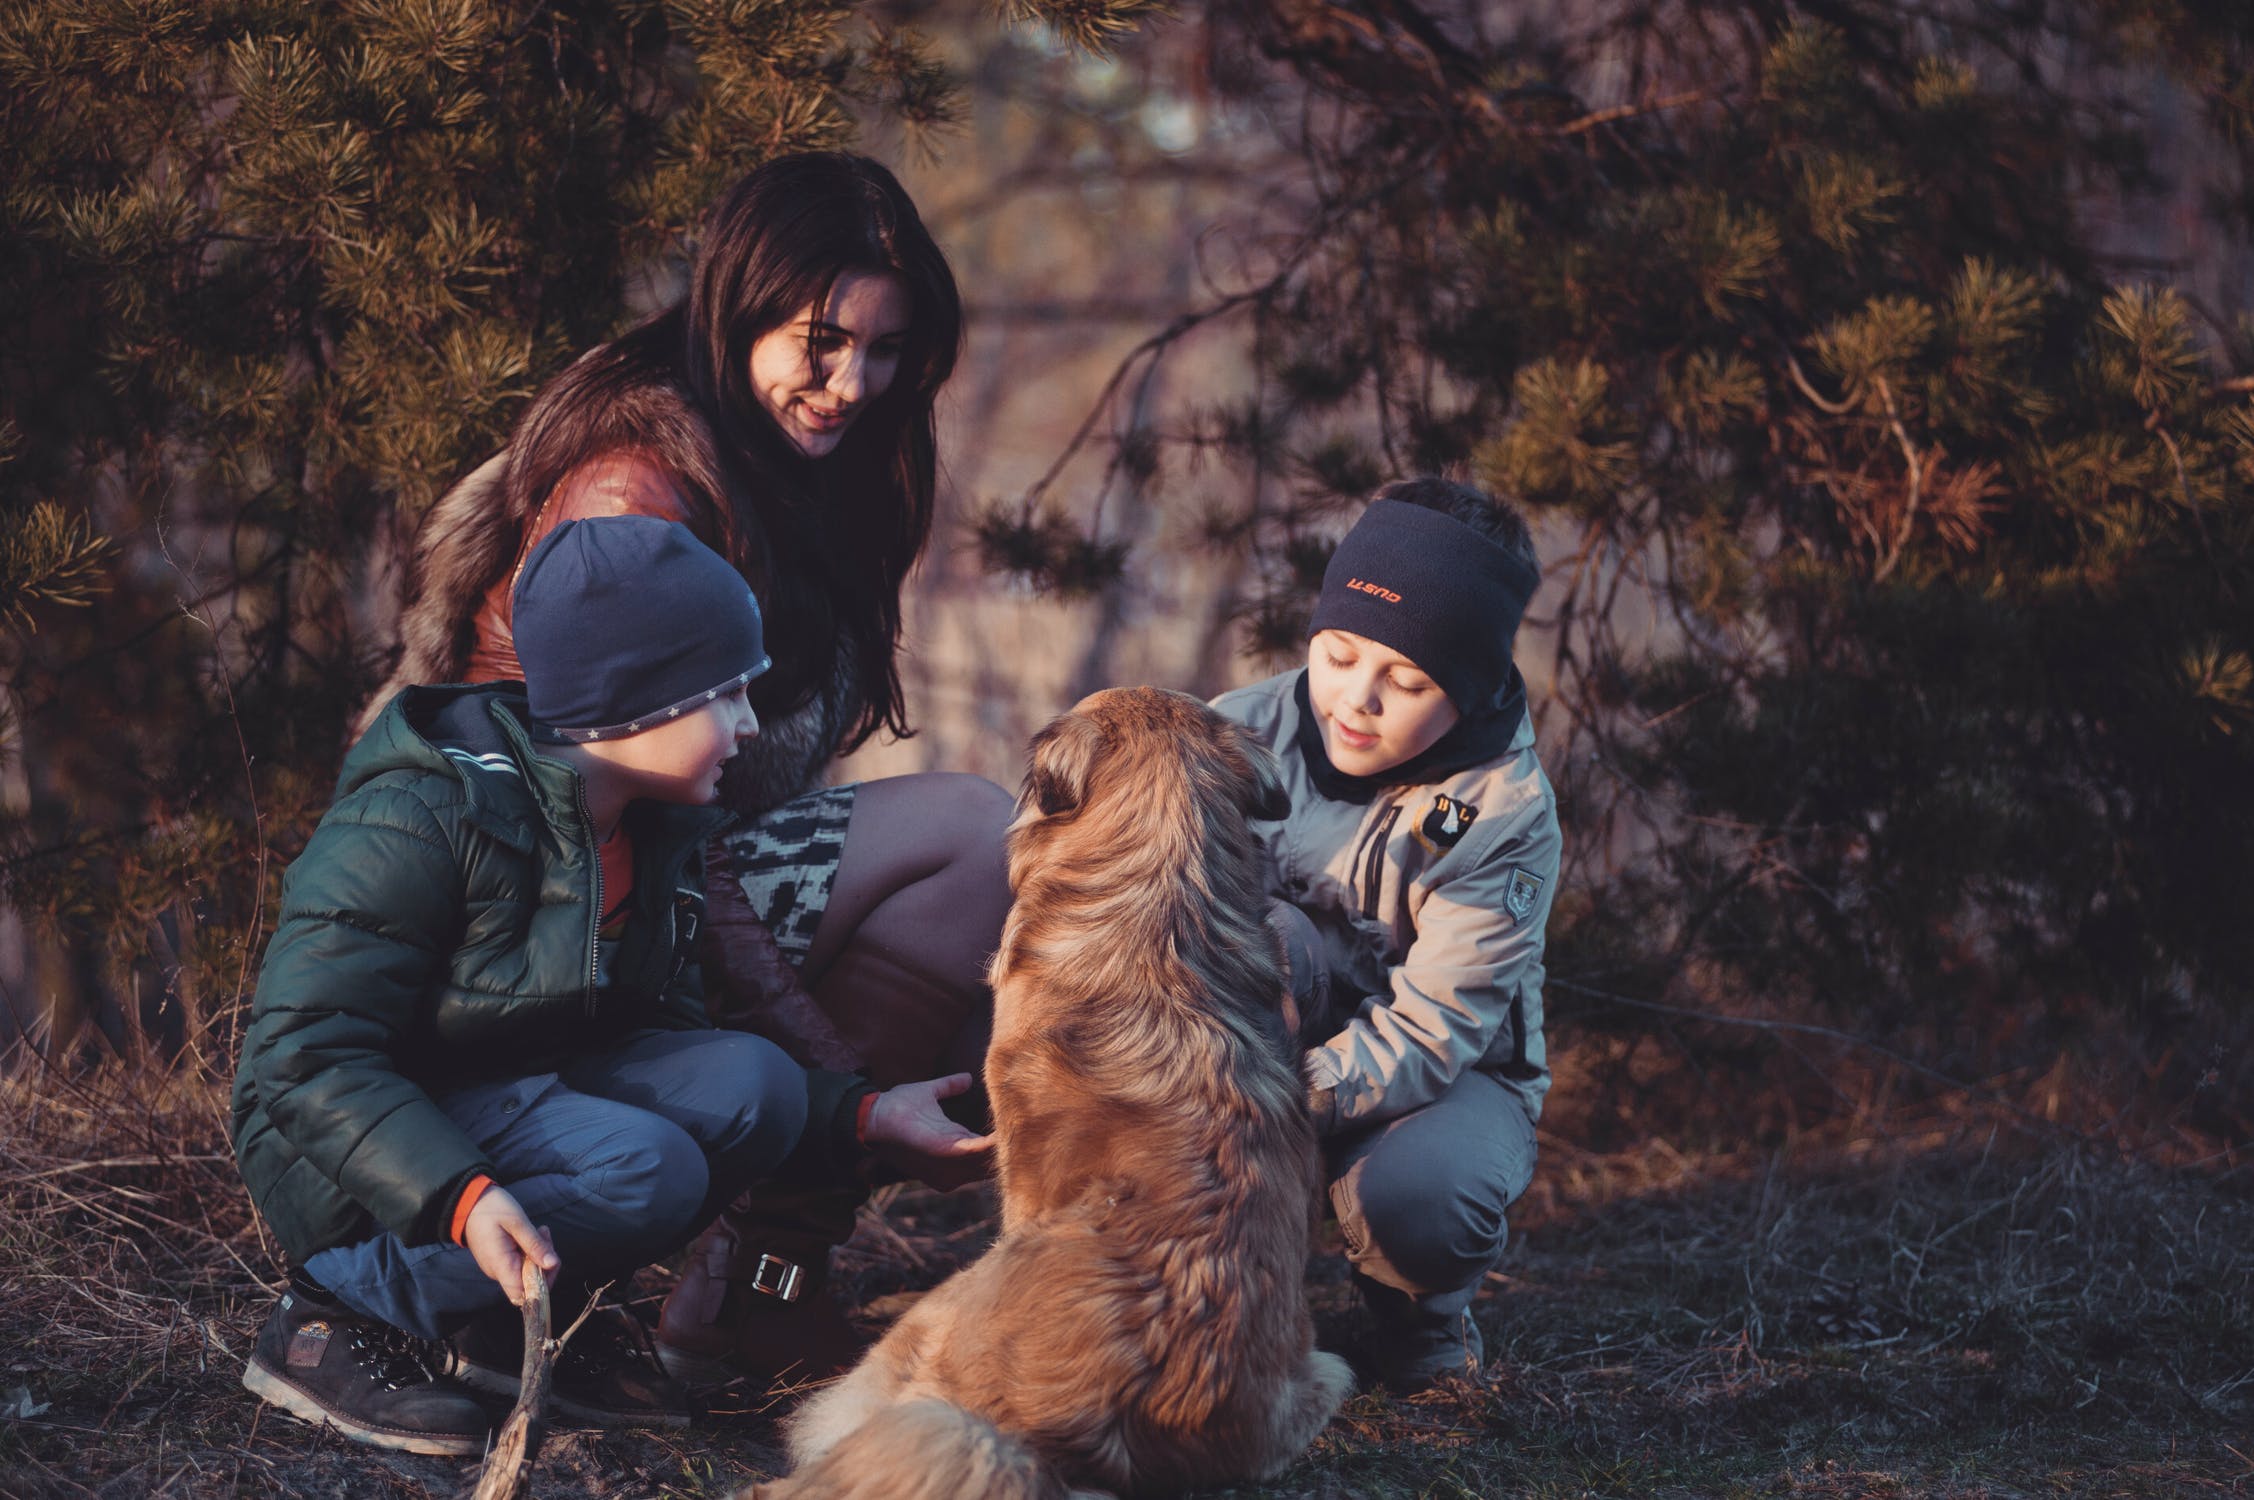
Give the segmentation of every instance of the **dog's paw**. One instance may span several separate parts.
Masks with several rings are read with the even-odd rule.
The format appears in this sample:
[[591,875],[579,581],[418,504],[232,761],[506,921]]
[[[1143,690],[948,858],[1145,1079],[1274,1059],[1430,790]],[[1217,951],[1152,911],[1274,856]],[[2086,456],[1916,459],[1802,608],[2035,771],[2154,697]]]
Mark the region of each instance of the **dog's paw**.
[[1356,1392],[1356,1380],[1351,1366],[1342,1356],[1318,1350],[1311,1353],[1309,1370],[1312,1386],[1334,1407]]

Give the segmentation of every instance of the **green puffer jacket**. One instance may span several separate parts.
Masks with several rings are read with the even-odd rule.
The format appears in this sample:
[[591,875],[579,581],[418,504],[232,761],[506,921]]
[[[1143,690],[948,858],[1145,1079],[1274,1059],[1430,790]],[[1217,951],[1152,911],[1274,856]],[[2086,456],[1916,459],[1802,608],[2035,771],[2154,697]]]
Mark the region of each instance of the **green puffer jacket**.
[[[281,918],[265,957],[233,1091],[233,1136],[238,1163],[258,1208],[294,1261],[389,1230],[410,1245],[442,1240],[462,1186],[493,1166],[431,1096],[460,1083],[546,1073],[635,1029],[707,1027],[693,947],[702,916],[702,847],[731,816],[716,809],[633,802],[625,815],[636,858],[632,916],[603,976],[598,975],[599,860],[578,774],[536,751],[525,728],[523,689],[513,684],[409,688],[395,697],[345,761],[333,804],[284,880]],[[853,1109],[867,1085],[841,1074],[813,1074],[805,1155],[850,1156]]]

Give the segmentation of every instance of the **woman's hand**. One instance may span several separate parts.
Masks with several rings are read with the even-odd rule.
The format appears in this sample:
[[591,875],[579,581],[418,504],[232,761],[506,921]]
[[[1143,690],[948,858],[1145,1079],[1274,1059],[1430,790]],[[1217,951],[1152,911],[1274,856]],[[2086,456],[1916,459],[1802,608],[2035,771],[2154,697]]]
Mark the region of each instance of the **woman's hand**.
[[975,1134],[946,1116],[939,1102],[960,1095],[972,1087],[972,1074],[960,1073],[938,1079],[903,1084],[877,1095],[865,1129],[864,1143],[891,1165],[937,1189],[948,1190],[983,1178],[991,1172],[992,1136]]
[[524,1267],[528,1259],[551,1277],[561,1264],[546,1228],[535,1227],[516,1200],[498,1185],[487,1188],[478,1198],[462,1231],[463,1244],[470,1250],[479,1268],[500,1286],[512,1304],[522,1306],[524,1299]]

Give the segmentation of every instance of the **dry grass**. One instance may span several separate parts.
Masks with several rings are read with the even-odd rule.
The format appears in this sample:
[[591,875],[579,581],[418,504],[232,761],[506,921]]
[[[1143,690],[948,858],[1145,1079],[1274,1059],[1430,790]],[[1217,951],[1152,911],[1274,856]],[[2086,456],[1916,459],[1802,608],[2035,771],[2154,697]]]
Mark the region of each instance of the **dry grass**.
[[[1669,1496],[2213,1496],[2254,1490],[2254,1176],[2242,1157],[2166,1131],[2127,1149],[2028,1123],[2055,1077],[2005,1104],[1949,1098],[1884,1111],[1863,1105],[1763,1149],[1682,1151],[1660,1139],[1598,1154],[1550,1137],[1537,1188],[1515,1217],[1516,1238],[1480,1305],[1494,1373],[1487,1383],[1404,1399],[1357,1396],[1306,1462],[1257,1497]],[[0,1080],[0,1496],[454,1496],[472,1477],[465,1465],[369,1451],[259,1409],[235,1382],[269,1294],[269,1263],[226,1153],[223,1091],[142,1071]],[[788,1399],[735,1392],[727,1414],[679,1436],[560,1434],[543,1453],[537,1493],[553,1497],[716,1496],[775,1463],[773,1420]],[[842,1280],[873,1323],[978,1251],[988,1234],[980,1195],[888,1190],[842,1258]],[[1344,1267],[1333,1249],[1313,1268],[1322,1336],[1335,1348],[1354,1334]]]

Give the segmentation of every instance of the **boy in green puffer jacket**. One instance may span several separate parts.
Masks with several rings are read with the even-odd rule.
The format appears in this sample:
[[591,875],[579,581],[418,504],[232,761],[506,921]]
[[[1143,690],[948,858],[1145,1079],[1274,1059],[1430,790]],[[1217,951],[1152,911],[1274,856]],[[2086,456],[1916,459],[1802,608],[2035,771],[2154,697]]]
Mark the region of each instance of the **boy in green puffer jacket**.
[[[772,1173],[839,1177],[866,1147],[911,1173],[988,1145],[944,1116],[938,1102],[970,1086],[967,1074],[877,1092],[859,1078],[802,1070],[765,1039],[709,1026],[693,957],[706,842],[730,817],[712,806],[722,765],[758,730],[745,689],[767,666],[758,607],[737,572],[675,522],[609,516],[559,526],[528,557],[515,589],[515,636],[526,684],[407,688],[345,760],[336,800],[287,876],[235,1082],[233,1141],[246,1184],[291,1263],[289,1285],[261,1332],[243,1379],[263,1399],[377,1446],[472,1457],[484,1450],[492,1420],[473,1392],[514,1395],[524,1262],[557,1276],[564,1300],[676,1250],[745,1186]],[[556,1371],[555,1409],[593,1423],[685,1421],[682,1395],[645,1356],[632,1318],[618,1312],[582,1330]]]

